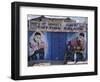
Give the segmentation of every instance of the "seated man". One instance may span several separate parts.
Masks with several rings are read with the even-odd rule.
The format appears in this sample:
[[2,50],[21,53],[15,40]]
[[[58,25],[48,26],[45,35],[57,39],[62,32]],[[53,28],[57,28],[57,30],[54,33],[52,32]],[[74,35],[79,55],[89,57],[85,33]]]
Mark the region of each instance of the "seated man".
[[84,58],[84,53],[83,55],[85,48],[85,44],[84,33],[80,33],[76,40],[76,46],[74,48],[76,56],[76,58],[74,58],[76,64],[78,61],[82,61]]
[[[65,54],[64,60],[66,62],[66,61],[68,62],[70,58],[72,61],[75,61],[76,64],[78,61],[82,61],[84,59],[84,56],[83,55],[84,55],[83,53],[85,48],[85,40],[84,40],[84,33],[80,33],[79,36],[73,39],[70,41],[70,44],[67,45],[69,48],[68,50],[67,49]],[[70,46],[70,47],[69,46]]]
[[29,60],[44,60],[44,50],[46,47],[46,45],[44,41],[42,41],[41,34],[42,33],[37,32],[34,34],[34,36],[32,40],[32,41],[29,42],[29,51],[30,57],[29,55]]

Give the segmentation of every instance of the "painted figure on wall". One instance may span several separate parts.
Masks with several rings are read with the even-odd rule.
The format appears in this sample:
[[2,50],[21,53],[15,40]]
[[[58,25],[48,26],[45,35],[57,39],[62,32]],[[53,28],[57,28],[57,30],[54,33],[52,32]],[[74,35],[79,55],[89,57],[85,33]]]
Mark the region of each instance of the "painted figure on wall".
[[45,42],[42,40],[42,36],[43,36],[42,32],[37,32],[33,33],[33,34],[30,39],[29,44],[29,51],[30,57],[29,55],[29,60],[44,60],[44,56],[45,50],[44,50],[47,46]]

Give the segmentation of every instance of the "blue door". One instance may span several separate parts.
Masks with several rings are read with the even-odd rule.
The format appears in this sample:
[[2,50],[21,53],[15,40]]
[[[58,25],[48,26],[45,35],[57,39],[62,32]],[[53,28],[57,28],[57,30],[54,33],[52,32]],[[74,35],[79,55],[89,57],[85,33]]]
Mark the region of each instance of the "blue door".
[[47,32],[47,37],[48,47],[48,51],[47,56],[48,54],[47,58],[51,60],[63,60],[64,59],[64,55],[66,47],[67,35],[67,33],[65,32]]

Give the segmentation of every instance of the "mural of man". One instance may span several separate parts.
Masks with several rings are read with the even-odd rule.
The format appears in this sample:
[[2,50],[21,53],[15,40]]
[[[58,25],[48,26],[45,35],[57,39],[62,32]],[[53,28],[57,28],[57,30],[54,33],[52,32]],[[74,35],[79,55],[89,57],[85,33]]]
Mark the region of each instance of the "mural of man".
[[46,44],[42,39],[42,33],[38,32],[36,32],[32,35],[31,39],[32,38],[29,42],[29,60],[44,60],[44,53],[45,55],[44,49],[47,47]]
[[84,54],[85,56],[84,51],[86,46],[85,45],[85,38],[83,37],[85,37],[84,33],[80,33],[78,37],[75,38],[68,42],[67,47],[68,48],[65,53],[64,62],[65,63],[69,62],[68,61],[68,60],[75,61],[76,64],[78,61],[82,61],[84,58]]
[[76,40],[76,45],[74,47],[76,57],[75,55],[74,58],[76,64],[77,62],[84,59],[84,54],[85,56],[84,51],[86,46],[85,45],[85,41],[84,36],[85,38],[84,33],[80,33]]

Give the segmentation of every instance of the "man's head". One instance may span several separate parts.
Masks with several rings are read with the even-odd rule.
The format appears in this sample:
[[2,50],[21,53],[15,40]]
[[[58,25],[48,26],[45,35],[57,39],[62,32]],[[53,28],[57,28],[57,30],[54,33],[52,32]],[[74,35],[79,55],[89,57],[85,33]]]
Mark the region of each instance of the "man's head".
[[83,40],[84,38],[84,33],[80,33],[79,36],[79,40]]
[[36,32],[34,36],[34,41],[39,43],[41,40],[41,34],[42,33]]

